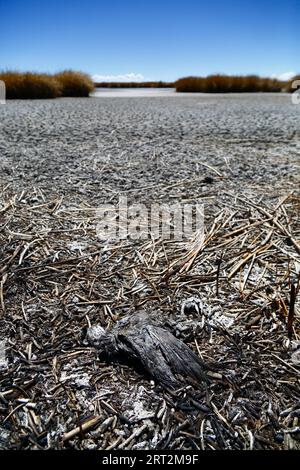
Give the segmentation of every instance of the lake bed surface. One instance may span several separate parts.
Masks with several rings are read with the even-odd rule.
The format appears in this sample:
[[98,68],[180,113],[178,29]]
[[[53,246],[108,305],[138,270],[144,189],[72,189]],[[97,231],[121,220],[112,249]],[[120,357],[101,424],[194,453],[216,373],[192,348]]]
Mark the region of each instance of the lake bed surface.
[[152,97],[173,96],[176,92],[175,88],[96,88],[95,92],[91,95],[94,97],[128,97]]

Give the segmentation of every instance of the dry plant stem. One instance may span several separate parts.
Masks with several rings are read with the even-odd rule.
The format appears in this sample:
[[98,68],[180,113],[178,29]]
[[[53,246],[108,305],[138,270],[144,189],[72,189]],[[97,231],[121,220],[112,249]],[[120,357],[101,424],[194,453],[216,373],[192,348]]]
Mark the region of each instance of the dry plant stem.
[[288,316],[288,321],[287,325],[288,333],[289,338],[291,338],[293,333],[293,325],[295,313],[296,292],[296,288],[295,284],[292,284],[291,286],[290,297],[289,309]]
[[73,438],[78,434],[87,432],[90,429],[95,426],[101,421],[101,417],[98,417],[94,416],[80,426],[79,426],[74,429],[63,435],[62,440],[64,442],[66,442]]

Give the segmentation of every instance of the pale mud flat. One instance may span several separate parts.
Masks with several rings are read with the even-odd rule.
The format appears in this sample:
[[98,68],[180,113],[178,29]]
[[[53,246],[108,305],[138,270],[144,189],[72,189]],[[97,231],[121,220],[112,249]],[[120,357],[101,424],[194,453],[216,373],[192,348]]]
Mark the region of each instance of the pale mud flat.
[[[19,190],[33,185],[43,189],[47,194],[63,194],[67,200],[84,201],[95,204],[116,198],[120,192],[129,192],[127,196],[149,201],[153,199],[174,199],[191,196],[203,196],[207,192],[216,194],[221,189],[244,189],[248,186],[259,193],[267,193],[271,183],[281,192],[299,173],[299,120],[300,106],[292,104],[290,95],[269,94],[225,95],[176,95],[160,97],[117,97],[118,90],[114,98],[65,99],[9,102],[0,108],[1,124],[0,142],[1,170],[0,181]],[[210,175],[214,180],[212,186],[198,180]],[[171,188],[174,184],[186,179],[192,180],[189,184]]]
[[[284,309],[288,309],[291,282],[295,281],[300,267],[297,246],[300,236],[299,208],[300,154],[300,107],[292,104],[290,95],[179,95],[163,89],[160,96],[140,96],[108,95],[82,99],[12,101],[0,107],[0,377],[0,414],[5,420],[0,426],[0,448],[153,449],[256,449],[297,448],[299,439],[296,420],[299,413],[299,304],[297,300],[292,341],[288,340]],[[208,388],[168,390],[153,382],[141,369],[98,359],[96,351],[86,343],[86,331],[90,324],[110,328],[121,318],[142,309],[156,315],[160,322],[204,360],[214,361],[225,368],[214,375]],[[95,234],[95,210],[102,204],[117,204],[120,196],[127,196],[129,203],[180,203],[203,202],[207,243],[188,269],[169,273],[170,262],[184,259],[188,245],[127,239],[113,244],[101,242]],[[184,309],[185,302],[192,297],[199,299],[199,309]],[[85,424],[84,436],[78,431],[78,419]],[[217,265],[221,257],[221,266],[217,285]]]
[[172,88],[117,88],[113,89],[105,88],[97,88],[94,93],[91,94],[92,97],[103,98],[110,97],[108,98],[116,97],[118,98],[123,97],[127,98],[134,97],[168,97],[173,96],[176,92],[176,90]]

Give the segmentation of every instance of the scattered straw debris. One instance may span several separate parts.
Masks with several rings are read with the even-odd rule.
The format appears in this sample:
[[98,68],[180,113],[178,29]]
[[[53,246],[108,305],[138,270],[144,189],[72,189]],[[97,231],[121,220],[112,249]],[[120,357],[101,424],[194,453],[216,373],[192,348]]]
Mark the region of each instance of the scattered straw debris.
[[[299,364],[299,297],[294,295],[292,326],[289,322],[292,285],[297,295],[299,291],[299,263],[298,242],[300,233],[299,216],[300,197],[293,193],[269,207],[248,197],[227,193],[220,197],[207,216],[207,233],[203,244],[194,251],[193,264],[185,241],[153,240],[119,242],[103,249],[95,237],[95,221],[91,213],[78,216],[64,207],[54,211],[57,201],[41,201],[33,206],[30,193],[4,195],[6,211],[2,215],[1,248],[1,296],[2,300],[1,331],[7,340],[1,342],[2,371],[1,378],[1,411],[5,433],[13,434],[12,447],[59,448],[66,446],[108,448],[260,448],[295,447],[297,438],[300,369]],[[142,372],[125,365],[98,362],[96,351],[88,347],[84,333],[90,325],[99,324],[108,329],[122,316],[140,309],[156,310],[160,321],[205,360],[212,360],[220,364],[220,371],[212,374],[212,385],[201,393],[189,387],[174,392],[151,384]],[[73,250],[75,233],[85,250]],[[217,265],[220,252],[222,260],[218,271]],[[7,354],[3,360],[4,343]]]
[[[0,448],[25,449],[290,449],[299,447],[300,385],[300,328],[299,305],[300,242],[299,145],[298,112],[284,96],[236,97],[125,99],[63,100],[21,104],[13,101],[2,107],[0,198],[0,438]],[[202,360],[216,363],[219,367],[210,373],[210,383],[198,390],[187,384],[174,391],[153,382],[144,372],[130,365],[101,360],[86,339],[86,330],[96,325],[110,330],[118,320],[142,309],[156,316],[160,324],[192,349]],[[97,209],[101,203],[114,203],[126,193],[130,203],[174,202],[205,204],[205,239],[175,241],[171,239],[126,240],[103,243],[96,237]]]

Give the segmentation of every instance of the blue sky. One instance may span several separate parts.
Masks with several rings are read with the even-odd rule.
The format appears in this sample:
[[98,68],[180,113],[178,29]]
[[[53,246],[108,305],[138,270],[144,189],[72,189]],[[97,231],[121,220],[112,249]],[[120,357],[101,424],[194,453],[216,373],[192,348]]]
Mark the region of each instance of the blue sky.
[[172,80],[189,74],[204,75],[211,73],[277,75],[292,72],[300,72],[299,48],[300,38],[300,0],[196,0],[154,0],[150,1],[120,0],[59,0],[44,1],[32,0],[0,0],[0,69],[7,68],[52,72],[66,68],[78,69],[104,78],[121,79],[131,74],[131,78]]

